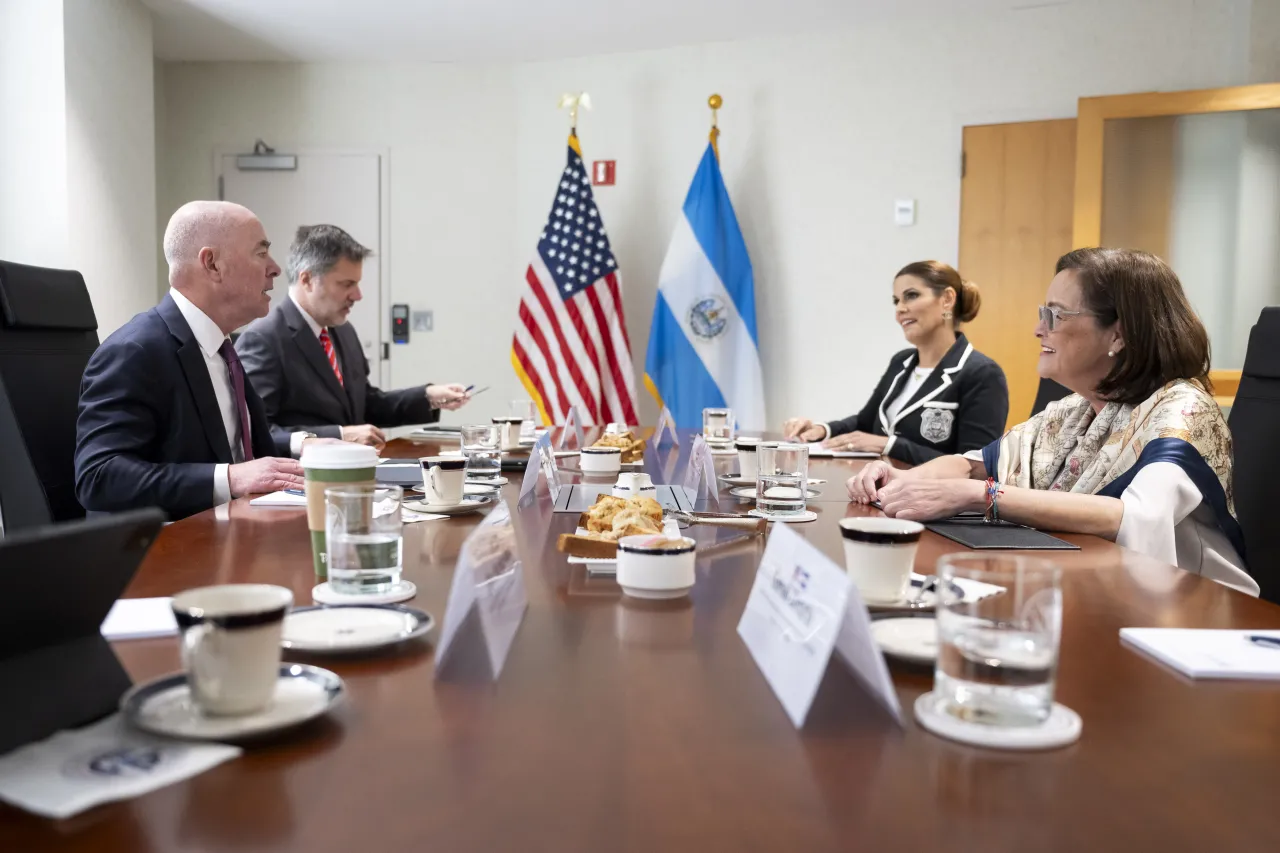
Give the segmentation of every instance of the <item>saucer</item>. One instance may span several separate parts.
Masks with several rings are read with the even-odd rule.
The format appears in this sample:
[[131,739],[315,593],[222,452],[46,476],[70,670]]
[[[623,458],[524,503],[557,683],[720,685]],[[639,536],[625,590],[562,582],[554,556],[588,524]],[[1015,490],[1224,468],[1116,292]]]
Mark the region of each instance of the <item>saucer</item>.
[[[495,484],[482,483],[468,480],[464,484],[464,496],[472,496],[493,495],[497,493],[499,489],[499,485]],[[423,494],[423,489],[420,487],[405,487],[404,492],[418,495]],[[431,512],[436,512],[436,510],[431,510]]]
[[799,523],[815,521],[818,517],[815,512],[807,510],[804,513],[795,515],[781,515],[764,512],[758,509],[752,509],[747,514],[773,522],[792,523]]
[[370,593],[348,594],[334,591],[327,581],[314,587],[312,591],[312,598],[317,604],[332,605],[346,605],[357,604],[364,605],[389,604],[408,600],[416,596],[417,588],[413,582],[402,579],[389,590],[382,593]]
[[648,600],[667,600],[680,598],[688,595],[693,586],[691,585],[687,587],[674,589],[669,588],[659,589],[650,589],[627,586],[621,586],[622,591],[627,595],[636,598]]
[[[749,478],[738,476],[722,475],[720,478],[724,483],[730,486],[749,487],[755,487],[757,481],[755,477]],[[826,484],[828,480],[816,478],[809,478],[807,484],[810,487]]]
[[[756,489],[753,485],[752,487],[739,487],[728,490],[730,494],[741,499],[754,501],[758,495]],[[813,489],[806,489],[806,498],[814,498],[820,496],[821,493]]]
[[456,515],[465,514],[477,511],[495,503],[499,499],[496,491],[489,490],[484,495],[465,495],[462,502],[455,504],[428,504],[423,500],[406,500],[403,504],[405,508],[415,512],[446,515]]
[[936,659],[938,650],[937,627],[936,619],[929,617],[893,617],[871,621],[871,634],[876,643],[885,654],[915,664],[931,665]]
[[171,674],[137,686],[125,693],[120,702],[121,713],[129,724],[142,731],[167,737],[201,741],[239,741],[284,732],[326,713],[342,701],[346,692],[343,681],[334,673],[319,667],[296,664],[283,664],[280,668],[275,694],[268,707],[256,713],[236,716],[211,716],[199,711],[192,699],[186,673]]
[[712,455],[719,456],[736,456],[738,452],[733,446],[723,447],[719,447],[712,445],[708,445]]
[[500,477],[488,480],[474,479],[469,479],[465,480],[465,484],[469,485],[488,486],[499,487],[508,484],[509,480],[505,477]]
[[914,705],[915,717],[922,727],[939,736],[969,745],[1010,750],[1040,750],[1066,746],[1078,740],[1082,731],[1082,720],[1076,712],[1058,703],[1053,704],[1048,720],[1037,726],[997,726],[964,721],[946,711],[943,698],[932,691],[919,696]]
[[284,619],[282,647],[291,651],[315,654],[348,654],[370,651],[396,645],[423,636],[434,627],[434,618],[428,612],[401,605],[358,605],[331,607],[318,606],[294,608]]

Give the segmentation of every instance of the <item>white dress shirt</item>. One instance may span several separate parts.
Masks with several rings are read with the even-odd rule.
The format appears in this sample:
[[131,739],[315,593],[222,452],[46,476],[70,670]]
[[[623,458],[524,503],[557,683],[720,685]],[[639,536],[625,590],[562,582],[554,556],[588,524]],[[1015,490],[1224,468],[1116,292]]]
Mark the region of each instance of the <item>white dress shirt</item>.
[[[181,293],[171,288],[169,293],[189,326],[198,344],[209,372],[234,463],[245,462],[241,441],[239,408],[236,402],[228,367],[219,351],[223,343],[228,337],[209,317]],[[214,506],[226,503],[232,499],[228,474],[229,464],[215,464],[214,477]]]

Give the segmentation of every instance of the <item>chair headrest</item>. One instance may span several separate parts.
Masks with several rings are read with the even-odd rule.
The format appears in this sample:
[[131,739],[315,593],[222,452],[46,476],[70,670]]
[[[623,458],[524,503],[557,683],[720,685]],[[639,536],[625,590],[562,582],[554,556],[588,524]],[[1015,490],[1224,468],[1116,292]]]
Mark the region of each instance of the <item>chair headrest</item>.
[[1280,379],[1280,306],[1264,307],[1257,322],[1251,331],[1242,375],[1257,378]]
[[35,330],[95,331],[98,326],[84,279],[79,272],[38,267],[10,262],[0,261],[0,320],[6,328]]

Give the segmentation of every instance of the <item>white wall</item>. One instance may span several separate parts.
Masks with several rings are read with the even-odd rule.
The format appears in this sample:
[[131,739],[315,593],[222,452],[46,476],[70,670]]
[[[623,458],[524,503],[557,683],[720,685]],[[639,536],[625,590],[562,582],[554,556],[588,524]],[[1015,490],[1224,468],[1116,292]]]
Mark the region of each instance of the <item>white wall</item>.
[[69,245],[68,264],[83,273],[94,305],[102,338],[139,312],[150,308],[156,301],[156,177],[151,14],[137,0],[65,0],[66,141]]
[[[166,65],[162,216],[185,199],[212,194],[212,151],[217,144],[246,146],[262,135],[279,147],[351,145],[391,148],[391,284],[393,300],[436,310],[436,331],[395,352],[394,383],[454,377],[496,387],[470,413],[491,414],[519,391],[506,356],[521,276],[548,211],[563,161],[567,122],[554,106],[561,91],[588,90],[597,107],[579,121],[585,158],[618,160],[618,186],[596,191],[623,274],[634,361],[643,365],[658,270],[680,205],[706,141],[708,94],[723,94],[721,151],[726,178],[755,266],[768,411],[775,424],[787,415],[844,416],[860,405],[902,339],[890,316],[890,277],[905,262],[932,257],[954,263],[958,251],[960,129],[967,124],[1072,116],[1079,96],[1237,84],[1249,75],[1249,0],[1080,0],[1064,5],[946,19],[882,21],[854,31],[756,40],[512,66]],[[918,199],[918,225],[907,229],[892,225],[892,200]]]
[[0,0],[0,134],[0,259],[44,266],[66,267],[68,240],[66,163],[66,123],[63,48],[63,3],[44,0]]

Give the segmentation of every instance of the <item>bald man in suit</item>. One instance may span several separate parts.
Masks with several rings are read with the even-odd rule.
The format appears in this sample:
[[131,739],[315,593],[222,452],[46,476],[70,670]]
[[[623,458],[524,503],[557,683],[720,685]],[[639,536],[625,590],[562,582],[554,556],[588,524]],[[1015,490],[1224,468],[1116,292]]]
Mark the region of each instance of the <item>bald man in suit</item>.
[[76,485],[78,500],[91,513],[157,505],[175,520],[247,494],[303,487],[303,476],[298,461],[279,457],[261,401],[247,380],[229,337],[231,331],[267,313],[273,282],[280,272],[261,223],[248,208],[226,202],[200,201],[185,204],[170,218],[163,244],[171,288],[159,305],[138,315],[107,338],[91,358],[83,374],[77,422]]

